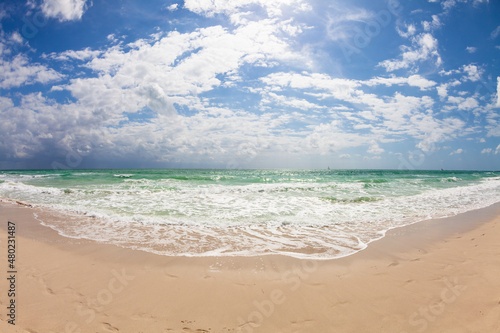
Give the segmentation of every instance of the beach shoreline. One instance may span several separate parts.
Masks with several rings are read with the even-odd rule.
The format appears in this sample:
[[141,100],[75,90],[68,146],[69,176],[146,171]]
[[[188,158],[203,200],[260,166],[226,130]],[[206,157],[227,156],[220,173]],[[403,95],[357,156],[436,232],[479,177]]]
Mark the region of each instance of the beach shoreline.
[[[7,221],[16,222],[17,257],[18,271],[16,326],[7,324],[7,294],[0,295],[3,310],[0,314],[2,331],[13,332],[309,332],[496,332],[500,328],[500,285],[496,280],[500,272],[500,246],[496,240],[500,234],[500,204],[448,218],[421,222],[389,230],[382,239],[370,243],[366,249],[347,257],[330,260],[299,259],[277,255],[246,257],[168,257],[85,240],[66,238],[35,220],[32,213],[38,209],[5,202],[0,203],[0,251],[7,253]],[[2,290],[8,290],[7,279],[2,279]],[[3,274],[7,273],[6,258],[1,266]]]

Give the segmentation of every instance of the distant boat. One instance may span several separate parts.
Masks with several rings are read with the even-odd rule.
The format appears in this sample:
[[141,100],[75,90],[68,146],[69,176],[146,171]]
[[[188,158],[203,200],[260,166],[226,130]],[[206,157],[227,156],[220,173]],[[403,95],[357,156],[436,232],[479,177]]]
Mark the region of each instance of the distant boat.
[[328,166],[327,170],[330,170],[330,167]]

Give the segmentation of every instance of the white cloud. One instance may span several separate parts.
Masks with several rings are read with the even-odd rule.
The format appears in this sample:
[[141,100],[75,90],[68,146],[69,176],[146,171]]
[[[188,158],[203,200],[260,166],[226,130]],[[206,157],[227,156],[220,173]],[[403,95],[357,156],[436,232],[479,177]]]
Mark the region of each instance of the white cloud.
[[484,148],[481,152],[481,154],[490,154],[492,151],[492,149],[490,148]]
[[312,127],[313,132],[305,138],[305,150],[316,151],[322,155],[330,154],[348,148],[357,147],[370,144],[373,140],[373,135],[362,135],[358,133],[350,133],[343,130],[340,123],[336,121],[333,121],[329,123],[323,123]]
[[500,144],[496,147],[495,152],[495,154],[499,154],[500,152]]
[[12,41],[15,43],[22,44],[24,42],[23,38],[19,32],[16,31],[12,33],[10,39]]
[[[100,75],[96,78],[74,79],[64,87],[82,102],[95,106],[125,110],[138,110],[152,102],[150,92],[153,86],[155,92],[174,103],[185,103],[190,97],[213,89],[220,86],[230,86],[237,77],[236,73],[241,66],[248,64],[255,66],[273,66],[273,62],[288,63],[307,63],[301,54],[291,51],[279,25],[273,20],[267,19],[241,26],[231,32],[219,26],[200,29],[187,33],[172,32],[158,40],[142,39],[126,46],[116,45],[103,52],[97,57],[98,52],[89,50],[64,52],[53,57],[60,58],[71,58],[91,59],[85,65]],[[225,84],[224,79],[230,82]]]
[[438,51],[438,41],[430,33],[423,33],[411,38],[412,46],[402,46],[401,49],[402,50],[401,59],[394,59],[382,61],[377,65],[385,68],[387,72],[390,72],[401,69],[405,69],[419,62],[432,60],[438,68],[441,65],[442,61]]
[[87,0],[43,0],[41,7],[42,12],[49,18],[56,18],[60,21],[71,21],[80,20],[87,8]]
[[[388,78],[376,78],[366,81],[359,81],[333,78],[323,74],[297,73],[275,73],[261,79],[264,83],[268,84],[271,91],[289,91],[301,92],[313,96],[319,93],[319,98],[325,98],[324,94],[330,93],[331,98],[355,105],[355,109],[364,111],[351,112],[345,109],[333,113],[336,119],[345,119],[345,122],[336,122],[333,131],[338,136],[346,135],[353,140],[349,143],[340,144],[337,142],[333,147],[333,137],[330,145],[317,143],[325,151],[334,150],[340,146],[347,147],[358,145],[366,145],[373,148],[372,152],[378,151],[372,142],[382,142],[379,138],[386,140],[397,137],[402,138],[412,137],[420,141],[421,148],[431,150],[436,143],[449,140],[458,136],[466,125],[464,121],[452,117],[437,120],[432,114],[434,100],[428,96],[417,97],[404,95],[397,93],[392,97],[377,96],[373,94],[368,94],[361,90],[363,85],[387,84],[386,85],[407,83],[407,79],[393,76]],[[350,126],[358,132],[351,133]],[[469,101],[463,105],[468,106]],[[370,133],[365,135],[360,133]],[[358,139],[354,139],[357,134]]]
[[451,69],[453,70],[445,71],[444,69],[440,71],[439,74],[443,76],[444,74],[444,76],[448,76],[461,73],[461,71],[456,69]]
[[497,77],[497,96],[496,107],[500,107],[500,77]]
[[296,73],[287,73],[281,72],[271,74],[261,79],[261,81],[275,89],[291,88],[294,89],[313,89],[327,92],[329,97],[341,100],[352,100],[357,88],[361,84],[353,80],[333,78],[325,74],[313,73],[304,73],[300,74]]
[[210,17],[216,14],[221,14],[231,15],[239,12],[251,5],[258,5],[265,9],[269,17],[281,16],[282,12],[282,6],[301,11],[307,11],[312,9],[304,0],[214,0],[210,1],[202,0],[186,0],[183,7],[195,13],[205,15]]
[[425,31],[431,31],[431,30],[439,28],[442,25],[438,16],[436,15],[432,15],[432,21],[424,21],[423,20],[422,25]]
[[377,142],[372,142],[371,146],[370,147],[367,151],[369,153],[375,155],[379,155],[384,152],[384,149],[380,148],[380,147]]
[[396,27],[396,29],[399,35],[404,38],[408,38],[412,36],[416,33],[416,28],[414,24],[410,24],[405,26],[406,30],[406,32],[401,30],[399,27]]
[[491,32],[490,36],[492,39],[496,39],[500,34],[500,24],[498,27]]
[[333,41],[345,41],[349,40],[350,44],[352,39],[356,43],[355,37],[359,35],[357,25],[361,22],[367,22],[375,17],[376,14],[363,8],[349,8],[342,6],[336,6],[332,4],[332,11],[327,14],[328,20],[326,23],[326,30],[328,38]]
[[74,59],[82,61],[90,60],[100,55],[103,52],[99,51],[92,50],[89,48],[85,48],[87,49],[79,50],[80,51],[69,50],[59,53],[52,53],[48,56],[54,59],[65,61],[72,59]]
[[478,107],[479,105],[478,101],[475,98],[471,97],[465,98],[461,97],[449,96],[448,98],[448,102],[454,104],[456,104],[458,109],[461,110],[470,110]]
[[467,65],[465,65],[461,68],[465,75],[466,74],[468,75],[461,80],[469,80],[473,82],[474,82],[478,81],[481,77],[481,76],[484,71],[483,69],[475,65],[471,64]]
[[364,159],[367,160],[381,160],[382,158],[381,156],[377,156],[367,157],[365,155]]
[[488,124],[484,127],[488,131],[486,136],[490,137],[491,136],[500,137],[500,121],[498,121],[499,115],[491,110],[487,115],[486,120]]
[[472,53],[476,53],[477,51],[477,47],[473,47],[469,46],[470,47],[466,47],[466,51],[472,54]]
[[[62,105],[45,98],[40,93],[23,96],[20,105],[16,107],[9,98],[0,97],[0,150],[6,156],[17,158],[32,158],[43,154],[45,158],[51,158],[56,152],[81,151],[92,150],[93,157],[103,160],[123,159],[129,157],[139,158],[151,161],[185,161],[205,163],[217,162],[219,157],[226,159],[235,158],[245,161],[256,156],[272,156],[282,152],[291,152],[298,148],[299,153],[309,153],[301,140],[281,134],[281,125],[289,119],[278,114],[267,113],[260,116],[246,112],[219,108],[207,107],[201,112],[188,117],[159,113],[153,122],[128,122],[124,116],[101,111],[95,108],[88,108],[79,103]],[[157,100],[161,99],[158,92],[152,92]]]
[[447,0],[442,2],[442,5],[444,9],[449,9],[456,5],[456,0]]
[[408,77],[400,77],[392,76],[387,78],[379,77],[373,78],[363,83],[369,85],[373,85],[382,84],[388,86],[395,85],[393,84],[399,85],[408,84],[406,85],[417,87],[424,91],[436,85],[436,82],[426,79],[419,75],[412,75]]
[[179,5],[176,3],[172,4],[167,7],[167,10],[172,11],[173,11],[177,10]]
[[424,78],[419,75],[413,75],[409,77],[408,78],[408,85],[418,87],[422,90],[426,90],[436,85],[436,82],[429,80],[428,80]]
[[54,70],[40,64],[30,64],[28,58],[22,54],[15,56],[11,62],[0,58],[0,73],[3,73],[0,77],[0,88],[8,89],[10,88],[37,83],[43,83],[43,84],[60,80],[64,76]]
[[472,2],[473,6],[477,6],[482,3],[487,3],[490,1],[488,0],[445,0],[447,1],[443,1],[442,4],[443,8],[448,11],[459,3],[467,3]]
[[[449,82],[440,84],[438,87],[436,87],[438,95],[439,95],[441,99],[445,99],[448,95],[448,90],[450,87],[454,87],[462,84],[463,83],[458,80],[454,80]],[[458,70],[457,73],[459,72]]]
[[302,110],[318,109],[322,109],[326,107],[307,101],[304,99],[300,99],[298,98],[275,94],[275,93],[270,92],[267,94],[267,98],[263,98],[262,104],[274,104],[286,106]]
[[0,9],[0,29],[1,27],[1,22],[4,18],[9,16],[6,10],[2,9]]
[[[24,115],[15,122],[6,122],[5,126],[18,129],[23,118],[34,120],[22,125],[36,137],[31,139],[28,134],[16,142],[17,150],[11,149],[12,156],[23,157],[34,156],[35,152],[62,151],[84,142],[93,147],[96,154],[106,158],[142,155],[148,160],[157,160],[159,155],[168,160],[212,155],[214,159],[225,154],[231,156],[243,146],[247,153],[265,151],[299,153],[315,153],[306,148],[303,137],[313,132],[313,126],[309,131],[296,133],[281,126],[299,116],[278,114],[270,111],[258,116],[234,108],[228,109],[210,107],[210,101],[197,95],[223,85],[226,79],[232,82],[238,79],[238,70],[242,65],[261,66],[272,66],[277,61],[283,64],[292,63],[305,64],[303,56],[290,50],[286,37],[291,23],[267,19],[245,24],[230,32],[219,26],[196,30],[190,33],[173,32],[157,39],[143,39],[128,45],[115,45],[104,51],[95,51],[88,49],[49,54],[49,58],[64,60],[76,59],[95,72],[94,77],[72,79],[66,84],[53,87],[52,91],[68,90],[78,102],[61,105],[41,97],[26,99],[21,108],[8,107],[10,114]],[[35,82],[48,82],[48,73],[57,73],[41,65],[31,64],[23,58],[14,74],[1,83],[8,87]],[[322,107],[300,98],[284,98],[274,91],[274,104],[281,103],[299,108]],[[130,122],[126,113],[137,113],[152,111],[153,122]],[[198,111],[194,116],[186,117],[177,114],[174,102]],[[38,127],[53,136],[50,140],[35,131]],[[55,123],[50,119],[61,119],[61,123]]]
[[[78,60],[84,66],[93,71],[92,77],[78,77],[55,87],[51,91],[68,90],[77,101],[60,104],[37,94],[22,97],[22,103],[16,107],[9,98],[0,98],[0,107],[11,119],[0,126],[14,140],[16,148],[7,151],[13,156],[26,157],[55,147],[59,150],[73,148],[82,143],[93,148],[96,153],[106,157],[141,156],[148,160],[217,159],[221,156],[241,158],[278,154],[328,154],[341,151],[339,158],[351,158],[343,149],[360,147],[378,160],[388,142],[416,140],[415,145],[423,151],[436,151],[436,144],[452,140],[465,132],[465,122],[442,110],[433,98],[435,87],[439,96],[452,107],[465,110],[475,109],[481,101],[480,97],[449,97],[448,89],[459,81],[446,82],[446,77],[434,82],[435,74],[418,75],[416,69],[423,61],[441,62],[437,40],[429,33],[418,34],[415,25],[408,25],[400,35],[409,38],[409,46],[401,46],[401,56],[379,65],[389,70],[413,68],[407,75],[391,75],[363,80],[353,80],[316,72],[301,51],[294,48],[295,38],[307,29],[293,19],[282,20],[279,15],[305,2],[297,0],[266,1],[262,0],[208,1],[187,0],[185,8],[203,15],[226,14],[235,25],[230,27],[214,26],[185,33],[172,32],[138,40],[127,45],[117,44],[101,51],[88,48],[48,54],[47,58],[68,61]],[[40,64],[30,64],[26,59],[8,82],[0,82],[8,87],[57,80],[60,74]],[[357,19],[366,20],[374,16],[368,11],[356,13],[345,11],[338,15],[330,15],[330,31],[332,40],[350,32],[347,27]],[[256,100],[248,109],[239,101],[228,107],[215,89],[219,88],[234,89]],[[465,73],[467,80],[475,80],[482,70],[476,65],[467,65],[454,75]],[[245,12],[260,5],[267,18],[254,20],[257,14]],[[263,71],[252,71],[252,80],[247,80],[248,67],[261,67]],[[439,27],[439,19],[432,19],[427,30]],[[382,87],[401,86],[384,95],[373,91],[390,91]],[[129,114],[142,112],[152,118],[143,119]],[[7,128],[20,128],[18,136]],[[108,39],[115,43],[119,40],[111,34]],[[179,9],[174,3],[168,10]]]
[[440,84],[436,89],[438,94],[442,99],[447,97],[448,93],[448,86],[445,84]]
[[458,154],[462,154],[464,150],[461,148],[460,148],[456,150],[451,152],[449,155],[451,156],[452,155]]

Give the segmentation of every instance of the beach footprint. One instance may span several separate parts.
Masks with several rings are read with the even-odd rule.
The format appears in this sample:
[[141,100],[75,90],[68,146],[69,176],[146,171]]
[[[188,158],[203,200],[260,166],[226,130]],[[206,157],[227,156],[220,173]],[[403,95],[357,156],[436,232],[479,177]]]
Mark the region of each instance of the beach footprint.
[[101,325],[103,329],[107,332],[119,332],[119,329],[115,327],[109,323],[105,322],[102,322]]
[[138,314],[134,315],[130,318],[133,320],[142,321],[151,321],[155,320],[155,317],[152,315],[144,313],[140,313]]

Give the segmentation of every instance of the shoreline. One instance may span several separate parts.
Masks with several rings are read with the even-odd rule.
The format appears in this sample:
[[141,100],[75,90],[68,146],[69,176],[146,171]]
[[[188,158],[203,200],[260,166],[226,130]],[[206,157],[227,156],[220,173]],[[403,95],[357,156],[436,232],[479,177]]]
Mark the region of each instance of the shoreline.
[[130,169],[126,173],[115,170],[88,172],[82,170],[21,172],[3,175],[1,186],[3,195],[30,203],[54,214],[40,215],[40,221],[67,237],[90,239],[165,255],[193,257],[202,256],[234,256],[285,255],[299,258],[328,260],[350,255],[361,250],[392,228],[413,223],[434,216],[447,216],[490,205],[499,199],[500,177],[490,172],[436,172],[417,170],[398,170],[354,172],[336,171],[319,173],[307,170],[269,172],[265,170],[249,171],[229,170],[218,172],[192,172],[188,170],[161,170],[157,172]]
[[[467,332],[471,331],[492,332],[500,328],[500,295],[490,291],[500,289],[497,277],[500,272],[500,246],[496,240],[500,234],[500,204],[448,218],[420,222],[389,230],[383,238],[370,243],[366,249],[346,257],[329,260],[312,260],[273,255],[254,257],[168,257],[91,241],[65,238],[52,229],[40,225],[33,217],[33,208],[19,207],[1,202],[0,238],[1,252],[6,252],[6,220],[15,220],[17,225],[19,276],[18,321],[15,327],[7,324],[5,310],[0,315],[2,331],[13,332],[163,332],[327,332],[334,327],[337,332]],[[7,301],[6,295],[0,295],[2,309]]]
[[[404,230],[416,230],[423,229],[425,226],[435,224],[441,232],[440,238],[445,237],[446,231],[455,230],[468,230],[471,226],[471,222],[465,217],[473,215],[474,225],[484,222],[488,219],[493,219],[496,206],[500,209],[500,201],[489,206],[481,208],[476,208],[469,211],[458,213],[456,215],[419,220],[408,224],[395,226],[380,232],[382,235],[365,243],[363,243],[364,247],[359,249],[352,249],[353,252],[339,255],[335,257],[316,257],[306,252],[270,252],[264,253],[260,252],[256,252],[249,254],[232,253],[228,254],[223,253],[219,254],[202,255],[192,254],[172,254],[150,249],[144,249],[133,243],[124,245],[111,241],[102,241],[92,238],[79,237],[66,234],[59,228],[53,225],[53,221],[57,221],[57,224],[67,224],[67,219],[74,221],[82,221],[89,220],[90,222],[99,221],[101,218],[71,212],[67,213],[54,209],[31,204],[10,198],[0,197],[0,205],[4,204],[28,208],[32,209],[34,213],[36,222],[32,223],[28,233],[34,239],[39,235],[34,232],[30,232],[30,230],[41,230],[36,226],[53,230],[59,237],[87,242],[94,242],[98,244],[106,244],[119,247],[167,257],[198,258],[229,257],[246,258],[265,256],[281,256],[293,258],[299,260],[314,260],[327,261],[336,260],[354,255],[360,252],[367,250],[373,244],[383,240],[394,233],[407,234]],[[477,222],[475,217],[481,217],[481,222]],[[454,221],[449,223],[446,221]]]

